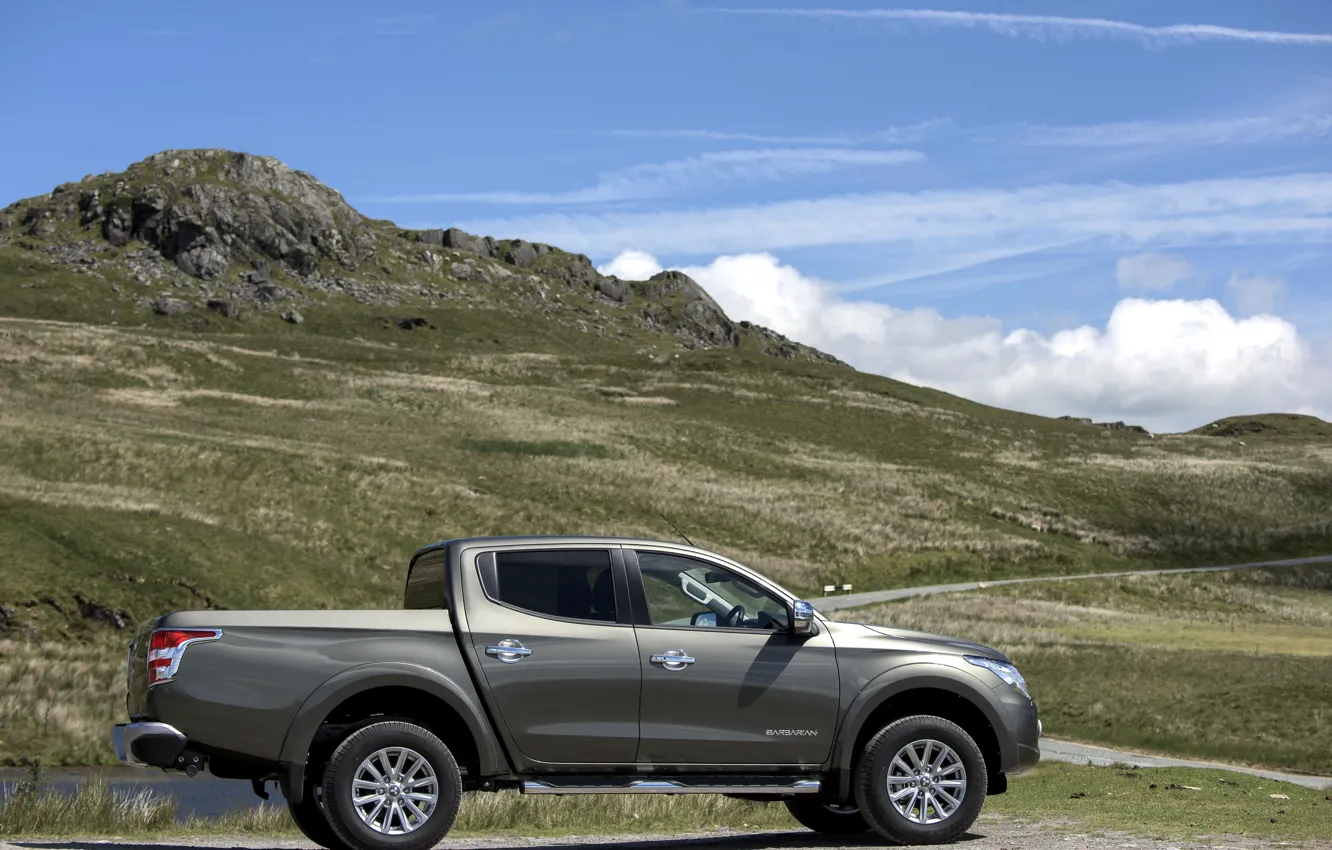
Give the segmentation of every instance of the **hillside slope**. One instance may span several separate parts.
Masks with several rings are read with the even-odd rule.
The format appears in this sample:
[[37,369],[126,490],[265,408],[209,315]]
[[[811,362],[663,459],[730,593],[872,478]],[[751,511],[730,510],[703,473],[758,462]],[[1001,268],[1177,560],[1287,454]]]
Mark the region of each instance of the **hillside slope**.
[[1239,441],[1200,434],[1163,435],[1020,414],[870,375],[764,329],[732,321],[691,279],[670,272],[648,281],[616,281],[560,249],[451,231],[408,231],[360,216],[327,187],[270,159],[208,150],[170,153],[9,206],[0,215],[0,623],[0,762],[36,754],[75,763],[111,759],[105,728],[122,710],[125,627],[170,608],[396,606],[407,556],[422,543],[459,535],[543,532],[672,536],[661,511],[697,542],[753,564],[799,592],[816,595],[824,583],[853,583],[856,590],[982,577],[1232,561],[1332,551],[1332,446],[1326,438]]

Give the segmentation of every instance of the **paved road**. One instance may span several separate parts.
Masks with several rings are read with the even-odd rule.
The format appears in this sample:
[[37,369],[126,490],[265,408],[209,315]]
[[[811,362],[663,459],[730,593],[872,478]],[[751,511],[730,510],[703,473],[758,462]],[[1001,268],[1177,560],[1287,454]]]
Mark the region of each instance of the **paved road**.
[[1332,777],[1295,774],[1214,762],[1182,759],[1133,753],[1054,739],[1042,738],[1040,742],[1042,760],[1046,760],[1105,766],[1117,763],[1124,763],[1142,767],[1191,767],[1223,770],[1301,785],[1319,790],[1332,787]]
[[816,598],[809,601],[822,612],[928,595],[966,591],[987,587],[1040,582],[1147,575],[1160,575],[1211,572],[1266,567],[1296,566],[1317,563],[1332,563],[1332,555],[1221,566],[1187,568],[1153,569],[1073,575],[1044,576],[977,582],[969,582],[874,591]]
[[[545,838],[446,838],[434,850],[517,850],[521,848],[550,847],[565,850],[688,850],[705,847],[721,850],[846,850],[887,846],[881,841],[869,838],[851,840],[821,836],[805,830],[752,833],[721,830],[712,832],[683,835],[645,835]],[[952,846],[964,850],[1117,850],[1124,847],[1139,850],[1254,850],[1272,847],[1270,840],[1232,836],[1204,843],[1170,841],[1098,831],[1093,835],[1044,828],[1040,823],[1011,823],[983,814],[971,831]],[[175,850],[206,848],[233,850],[308,850],[315,845],[305,841],[244,836],[165,838],[161,843],[121,839],[103,840],[40,839],[0,843],[0,850]],[[1287,847],[1325,850],[1332,845],[1319,840],[1282,845]]]

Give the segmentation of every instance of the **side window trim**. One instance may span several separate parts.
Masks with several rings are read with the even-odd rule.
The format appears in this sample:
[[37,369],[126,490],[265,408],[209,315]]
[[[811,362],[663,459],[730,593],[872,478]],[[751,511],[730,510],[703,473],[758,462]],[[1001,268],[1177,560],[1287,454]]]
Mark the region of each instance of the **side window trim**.
[[[717,626],[705,628],[688,625],[652,624],[644,584],[636,549],[627,545],[624,549],[624,560],[632,604],[633,623],[636,627],[669,630],[679,630],[753,634],[757,631],[753,628]],[[763,583],[752,581],[750,576],[738,572],[729,565],[690,553],[686,554],[668,550],[655,550],[646,547],[644,551],[654,551],[697,562],[736,575],[782,604],[788,605],[781,595]]]
[[[490,603],[524,615],[560,622],[600,626],[634,626],[630,586],[627,578],[624,553],[622,547],[578,546],[565,547],[553,546],[524,546],[482,551],[475,558],[475,567],[483,594]],[[498,578],[496,554],[500,552],[523,552],[556,550],[560,549],[584,551],[590,550],[606,551],[609,555],[616,605],[616,621],[609,621],[562,617],[531,610],[507,603],[498,597]]]

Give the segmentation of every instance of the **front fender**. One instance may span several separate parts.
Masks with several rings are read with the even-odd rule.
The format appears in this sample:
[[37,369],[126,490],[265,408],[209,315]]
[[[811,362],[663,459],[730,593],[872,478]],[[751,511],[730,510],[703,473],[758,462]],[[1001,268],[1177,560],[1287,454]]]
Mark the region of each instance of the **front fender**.
[[315,734],[329,713],[347,699],[365,691],[382,687],[404,687],[419,690],[432,695],[451,707],[463,720],[476,745],[481,776],[489,776],[499,772],[493,732],[488,721],[475,701],[452,680],[435,670],[424,666],[402,662],[372,662],[351,668],[334,675],[314,690],[301,706],[288,728],[281,750],[283,794],[292,802],[299,803],[302,795],[305,763]]
[[849,705],[840,728],[830,767],[839,774],[839,793],[844,798],[850,792],[851,768],[855,759],[855,744],[866,722],[879,707],[894,696],[912,690],[933,689],[946,691],[966,700],[980,710],[992,727],[998,740],[1002,764],[1011,764],[1017,760],[1016,744],[1006,732],[1002,708],[993,690],[968,671],[940,664],[937,660],[908,663],[888,670],[867,683]]

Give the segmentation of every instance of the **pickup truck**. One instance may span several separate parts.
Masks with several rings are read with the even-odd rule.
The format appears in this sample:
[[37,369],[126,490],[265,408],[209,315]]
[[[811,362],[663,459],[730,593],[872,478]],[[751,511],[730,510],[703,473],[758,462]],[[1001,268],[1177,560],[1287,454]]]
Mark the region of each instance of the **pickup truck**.
[[902,629],[837,622],[743,564],[690,545],[603,537],[530,536],[451,539],[415,551],[407,572],[402,610],[192,611],[165,614],[138,627],[127,656],[128,722],[115,725],[112,737],[119,758],[129,764],[246,780],[267,800],[266,782],[276,781],[298,826],[313,842],[330,850],[426,850],[452,827],[465,792],[517,791],[524,794],[714,794],[785,804],[798,823],[827,835],[868,835],[893,843],[948,843],[971,827],[987,794],[1004,793],[1008,778],[1038,762],[1041,722],[1022,676],[1002,653],[977,643]]

